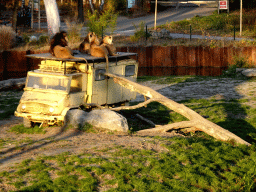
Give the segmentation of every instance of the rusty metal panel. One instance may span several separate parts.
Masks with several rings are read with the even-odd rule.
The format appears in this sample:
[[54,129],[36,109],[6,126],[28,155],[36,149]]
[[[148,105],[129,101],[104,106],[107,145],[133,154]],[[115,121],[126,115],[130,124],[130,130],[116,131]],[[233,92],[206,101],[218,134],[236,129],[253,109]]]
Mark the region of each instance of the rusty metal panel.
[[247,60],[248,58],[248,62],[251,66],[252,64],[252,47],[244,47],[243,54],[244,55]]
[[202,67],[200,71],[201,71],[201,74],[199,75],[204,76],[211,76],[211,67]]
[[252,64],[255,68],[256,66],[256,47],[252,47],[252,57],[251,55],[252,62]]
[[146,47],[140,47],[142,46],[138,47],[138,52],[137,50],[138,56],[138,62],[139,62],[141,67],[143,67],[147,66],[147,56]]
[[211,54],[211,49],[208,47],[204,47],[203,49],[203,53],[202,56],[203,54],[202,61],[202,66],[205,67],[211,66],[212,59]]
[[223,47],[223,62],[221,67],[227,67],[228,65],[228,56],[229,58],[228,52],[228,48],[227,47]]
[[169,55],[168,60],[168,67],[172,67],[176,66],[177,51],[177,47],[175,46],[169,46],[167,52],[168,50],[167,54]]
[[164,66],[165,57],[167,56],[165,51],[165,47],[158,46],[154,46],[152,52],[153,53],[152,56],[152,65],[153,67],[158,66]]
[[[138,48],[136,47],[130,46],[132,47],[127,47],[127,52],[134,53],[138,53]],[[137,56],[131,56],[129,57],[135,60],[137,60]],[[139,64],[141,64],[140,62]]]
[[219,67],[214,67],[212,68],[211,69],[211,76],[220,76],[222,73],[222,69]]
[[127,52],[127,47],[116,47],[116,51],[119,52]]

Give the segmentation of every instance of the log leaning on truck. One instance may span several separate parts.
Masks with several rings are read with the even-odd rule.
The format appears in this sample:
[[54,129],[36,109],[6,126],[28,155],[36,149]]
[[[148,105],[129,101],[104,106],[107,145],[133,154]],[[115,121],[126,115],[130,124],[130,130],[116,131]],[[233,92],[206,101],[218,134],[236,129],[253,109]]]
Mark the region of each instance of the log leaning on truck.
[[166,132],[172,130],[179,129],[184,132],[189,132],[202,131],[211,136],[219,140],[226,141],[234,141],[239,144],[244,144],[250,146],[251,144],[242,139],[236,135],[227,130],[204,118],[200,115],[194,111],[182,104],[177,103],[170,99],[164,96],[150,88],[131,81],[127,79],[114,74],[108,73],[103,74],[114,79],[114,82],[126,88],[139,93],[145,96],[151,98],[146,101],[135,106],[124,106],[116,108],[112,108],[111,110],[119,111],[120,110],[127,110],[139,108],[144,106],[154,101],[158,102],[164,105],[170,109],[186,117],[190,121],[184,121],[171,124],[163,125],[156,125],[155,128],[142,130],[137,132],[144,134],[151,132]]

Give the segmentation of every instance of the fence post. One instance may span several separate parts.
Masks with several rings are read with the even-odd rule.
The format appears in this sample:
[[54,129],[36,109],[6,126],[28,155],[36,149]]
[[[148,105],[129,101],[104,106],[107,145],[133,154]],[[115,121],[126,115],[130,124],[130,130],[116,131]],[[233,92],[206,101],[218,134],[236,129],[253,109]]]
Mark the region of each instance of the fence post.
[[146,27],[146,35],[145,33],[146,37],[146,42],[147,40],[148,33],[147,30],[147,24]]
[[235,30],[235,24],[234,27],[234,41],[235,39],[235,32],[236,28]]
[[192,38],[192,27],[190,23],[190,42]]

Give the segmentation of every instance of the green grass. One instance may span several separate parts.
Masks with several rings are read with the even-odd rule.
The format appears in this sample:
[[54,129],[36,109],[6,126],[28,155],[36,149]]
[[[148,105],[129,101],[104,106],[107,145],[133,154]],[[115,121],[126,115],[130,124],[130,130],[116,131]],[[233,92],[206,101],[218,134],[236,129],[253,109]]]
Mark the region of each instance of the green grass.
[[[168,29],[172,32],[185,33],[189,34],[190,30],[190,24],[191,26],[193,34],[197,34],[209,36],[234,36],[234,28],[235,26],[236,37],[240,36],[239,35],[239,12],[236,11],[229,14],[225,13],[218,14],[216,10],[214,13],[208,16],[195,16],[188,20],[182,20],[176,22],[172,21],[158,27]],[[251,20],[255,19],[255,14],[254,10],[247,11],[243,15],[243,37],[252,38],[256,36],[254,24]],[[251,41],[245,43],[254,44],[255,46],[255,42]]]
[[18,124],[20,125],[16,125],[12,127],[11,127],[9,131],[12,132],[19,134],[25,134],[23,133],[30,134],[42,134],[46,133],[46,132],[43,127],[39,127],[37,124],[36,126],[29,128],[23,126],[25,125],[21,124]]
[[250,147],[244,146],[234,146],[230,144],[214,140],[201,134],[196,137],[184,138],[177,137],[173,138],[165,139],[166,143],[164,147],[169,151],[165,152],[159,152],[152,150],[139,150],[122,147],[116,148],[115,152],[108,150],[104,151],[110,158],[105,158],[95,154],[92,156],[86,153],[78,155],[73,155],[69,153],[65,153],[54,156],[43,156],[33,160],[26,160],[14,167],[12,171],[6,171],[0,172],[2,183],[10,180],[8,185],[14,186],[21,191],[96,191],[99,186],[108,189],[107,191],[168,191],[254,191],[256,188],[255,182],[256,156],[254,145]]
[[[27,159],[11,168],[0,172],[0,184],[5,184],[14,187],[20,191],[97,191],[100,189],[105,189],[110,192],[115,191],[137,191],[141,192],[156,191],[225,191],[229,192],[238,191],[256,191],[256,109],[245,104],[250,100],[244,99],[221,100],[211,99],[190,99],[178,102],[187,106],[209,120],[232,132],[252,144],[252,146],[238,145],[233,142],[221,142],[202,132],[190,133],[186,134],[186,137],[146,137],[142,143],[154,145],[159,143],[159,147],[165,150],[131,148],[128,146],[123,146],[117,145],[98,150],[96,146],[93,153],[84,152],[78,155],[73,154],[68,152],[53,156],[42,156],[35,159]],[[136,118],[133,114],[137,113],[157,124],[165,124],[187,120],[185,118],[162,105],[156,102],[152,102],[145,107],[134,110],[123,110],[119,112],[127,118],[129,126],[133,128],[132,132],[151,127]],[[184,77],[168,77],[159,80],[170,83],[179,83],[212,79],[205,77],[199,77],[188,76]],[[87,132],[91,132],[92,127],[86,124],[81,130]],[[8,139],[1,139],[0,145],[5,145]],[[30,142],[32,139],[26,138],[22,143]]]

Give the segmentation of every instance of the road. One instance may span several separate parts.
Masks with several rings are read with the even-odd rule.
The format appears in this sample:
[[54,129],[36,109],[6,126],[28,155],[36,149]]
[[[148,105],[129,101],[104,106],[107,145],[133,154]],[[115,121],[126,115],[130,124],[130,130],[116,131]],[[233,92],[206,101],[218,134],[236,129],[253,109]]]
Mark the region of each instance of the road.
[[[178,21],[191,18],[197,15],[202,16],[206,16],[211,14],[218,8],[197,7],[180,7],[179,9],[171,8],[165,11],[157,13],[157,23],[155,24],[159,25],[166,24],[166,22],[177,21]],[[151,14],[146,16],[136,18],[132,18],[130,19],[126,17],[118,17],[117,23],[117,27],[115,31],[116,34],[124,34],[131,35],[134,31],[135,30],[134,25],[138,26],[143,20],[148,27],[149,28],[154,27],[155,15]]]
[[[180,7],[179,9],[171,8],[167,10],[158,13],[157,16],[157,25],[161,25],[167,23],[165,22],[178,21],[183,20],[187,18],[191,18],[197,15],[202,16],[204,16],[212,14],[216,9],[217,8],[197,7]],[[149,28],[154,27],[155,14],[154,13],[146,16],[134,18],[131,18],[123,16],[119,16],[117,20],[117,26],[115,32],[114,30],[114,34],[119,35],[133,35],[135,29],[134,25],[138,26],[143,20],[148,27]],[[63,21],[61,24],[61,30],[66,30],[67,28],[66,24]],[[82,36],[85,36],[86,31],[86,27],[85,26],[82,30]],[[41,28],[47,28],[47,23],[41,23]],[[34,22],[34,29],[38,28],[38,24]]]

